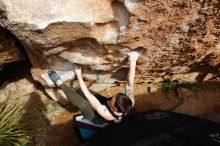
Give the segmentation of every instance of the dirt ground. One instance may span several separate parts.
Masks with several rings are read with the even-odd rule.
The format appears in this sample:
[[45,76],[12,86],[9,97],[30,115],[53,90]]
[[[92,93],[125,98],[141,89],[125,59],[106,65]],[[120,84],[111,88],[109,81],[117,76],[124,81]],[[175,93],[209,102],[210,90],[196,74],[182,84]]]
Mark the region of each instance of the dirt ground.
[[[25,114],[24,116],[26,119],[25,123],[27,123],[27,127],[31,132],[32,144],[29,145],[32,146],[75,146],[79,144],[79,139],[78,139],[74,130],[74,123],[73,116],[80,113],[76,108],[71,105],[66,105],[64,106],[50,99],[46,96],[45,96],[43,92],[39,91],[37,91],[30,96],[25,99],[24,98],[22,99],[25,104]],[[29,100],[25,102],[24,100]]]

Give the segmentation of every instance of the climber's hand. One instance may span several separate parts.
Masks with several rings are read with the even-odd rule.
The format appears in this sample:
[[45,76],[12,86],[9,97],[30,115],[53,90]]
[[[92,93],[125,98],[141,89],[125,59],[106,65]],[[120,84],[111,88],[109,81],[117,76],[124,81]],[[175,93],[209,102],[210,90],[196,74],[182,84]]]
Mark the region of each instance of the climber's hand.
[[138,58],[140,55],[137,51],[130,51],[128,55],[129,57],[129,61],[132,62],[136,62]]
[[132,62],[136,62],[138,58],[140,55],[141,54],[143,54],[146,50],[146,48],[142,47],[138,47],[136,48],[131,50],[128,55],[129,57],[129,61]]
[[79,65],[74,64],[73,67],[73,69],[76,75],[81,75],[81,66]]

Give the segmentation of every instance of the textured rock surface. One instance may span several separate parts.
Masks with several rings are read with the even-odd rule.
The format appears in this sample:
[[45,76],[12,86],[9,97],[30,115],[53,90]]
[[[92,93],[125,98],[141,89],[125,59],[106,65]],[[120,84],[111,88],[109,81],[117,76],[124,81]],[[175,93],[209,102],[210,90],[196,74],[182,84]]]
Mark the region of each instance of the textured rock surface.
[[32,83],[26,79],[21,79],[21,80],[11,83],[6,84],[1,87],[0,92],[0,103],[2,103],[6,100],[10,98],[14,98],[13,99],[20,97],[29,96],[36,90],[34,85],[32,84],[34,83]]
[[[24,59],[22,51],[17,47],[14,39],[10,33],[4,29],[0,27],[0,69],[1,71],[3,67],[7,64],[13,61],[18,61]],[[0,6],[1,8],[1,3]]]
[[[53,67],[57,65],[50,64],[57,61],[49,55],[54,54],[65,61],[82,64],[84,65],[83,72],[86,78],[91,81],[95,81],[90,88],[97,91],[115,84],[115,81],[121,82],[126,75],[127,69],[126,65],[120,68],[120,63],[125,57],[123,54],[130,49],[140,46],[148,48],[147,52],[141,56],[138,62],[136,83],[144,83],[168,80],[188,81],[192,82],[215,79],[219,81],[220,51],[220,14],[219,10],[220,4],[218,0],[209,1],[201,0],[173,0],[167,1],[153,0],[121,0],[117,1],[107,0],[66,0],[65,2],[57,0],[18,0],[14,1],[2,0],[0,2],[1,21],[0,22],[1,26],[6,28],[10,31],[18,38],[25,48],[33,65],[32,72],[33,78],[46,86],[46,83],[41,79],[41,74],[46,72],[49,66]],[[110,79],[109,79],[114,72],[116,74]],[[70,85],[76,85],[74,82]],[[63,65],[64,69],[68,68]]]

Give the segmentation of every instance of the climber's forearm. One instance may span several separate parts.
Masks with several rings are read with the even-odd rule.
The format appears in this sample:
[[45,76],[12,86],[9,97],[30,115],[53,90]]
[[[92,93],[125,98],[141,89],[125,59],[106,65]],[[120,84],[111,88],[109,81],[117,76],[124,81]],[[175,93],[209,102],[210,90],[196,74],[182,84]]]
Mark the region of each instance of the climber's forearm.
[[78,74],[76,75],[79,82],[80,87],[85,96],[87,96],[91,94],[86,85],[83,79],[82,78],[81,74]]
[[102,105],[98,100],[88,89],[85,83],[82,78],[81,74],[76,74],[77,78],[79,82],[80,87],[85,96],[94,109],[96,112],[97,110],[97,113],[105,119],[108,120],[112,120],[114,119],[109,113],[105,106]]
[[81,74],[76,74],[77,78],[79,82],[80,87],[85,96],[95,110],[97,110],[100,105],[101,107],[101,104],[97,99],[88,89],[83,79],[82,78]]
[[132,61],[134,62],[130,62],[130,67],[128,73],[126,83],[128,88],[129,87],[132,91],[133,89],[135,75],[136,61]]

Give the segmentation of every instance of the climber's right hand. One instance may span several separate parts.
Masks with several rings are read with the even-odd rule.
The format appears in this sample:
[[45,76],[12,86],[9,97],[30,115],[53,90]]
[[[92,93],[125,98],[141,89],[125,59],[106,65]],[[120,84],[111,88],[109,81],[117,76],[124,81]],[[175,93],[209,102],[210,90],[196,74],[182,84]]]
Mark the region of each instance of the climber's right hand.
[[73,67],[73,69],[76,75],[81,75],[81,66],[79,65],[74,64]]

